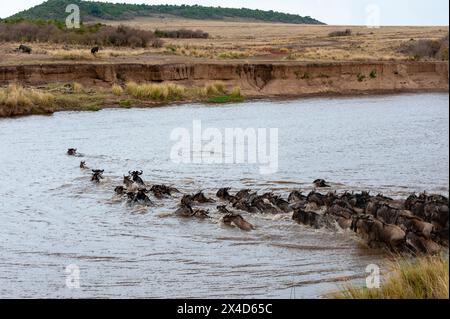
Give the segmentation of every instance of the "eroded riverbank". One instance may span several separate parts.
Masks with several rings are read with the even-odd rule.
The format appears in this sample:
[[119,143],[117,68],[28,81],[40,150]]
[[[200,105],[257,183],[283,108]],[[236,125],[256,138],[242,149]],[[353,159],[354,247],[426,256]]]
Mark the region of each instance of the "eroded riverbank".
[[[239,88],[239,95],[247,99],[262,98],[283,98],[334,95],[362,95],[382,93],[421,92],[448,92],[448,62],[423,62],[385,61],[377,62],[300,63],[296,62],[248,63],[227,63],[223,62],[207,63],[148,64],[140,63],[78,63],[74,64],[60,63],[33,65],[0,66],[0,87],[15,83],[33,89],[55,94],[58,101],[49,106],[40,108],[31,106],[25,107],[17,105],[15,110],[3,104],[2,116],[7,116],[50,113],[65,110],[96,110],[108,107],[126,107],[138,106],[142,107],[187,102],[208,102],[212,97],[214,102],[228,102],[237,101],[229,98],[229,93],[235,88]],[[161,99],[160,95],[136,98],[132,96],[117,95],[110,91],[113,85],[124,87],[131,82],[160,84],[161,86],[176,85],[198,93]],[[225,91],[211,95],[198,92],[215,83],[221,83]],[[70,87],[74,83],[78,83],[89,89],[86,93],[55,89],[62,86]]]

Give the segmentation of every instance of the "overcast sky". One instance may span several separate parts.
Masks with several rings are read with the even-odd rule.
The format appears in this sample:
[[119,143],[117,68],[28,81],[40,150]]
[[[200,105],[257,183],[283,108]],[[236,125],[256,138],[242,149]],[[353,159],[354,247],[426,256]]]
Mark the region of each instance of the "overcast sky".
[[[377,16],[381,25],[449,25],[449,0],[333,0],[210,0],[119,0],[115,1],[99,0],[105,2],[117,2],[157,4],[197,4],[211,6],[234,7],[242,7],[266,10],[272,10],[310,16],[328,24],[349,25],[364,25],[370,17]],[[1,0],[0,17],[5,18],[19,11],[26,9],[43,2],[43,0]]]

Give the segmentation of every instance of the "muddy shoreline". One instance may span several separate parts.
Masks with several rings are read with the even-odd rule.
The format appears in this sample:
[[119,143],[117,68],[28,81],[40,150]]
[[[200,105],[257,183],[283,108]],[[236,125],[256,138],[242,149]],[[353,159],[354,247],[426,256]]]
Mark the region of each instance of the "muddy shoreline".
[[[56,105],[47,112],[23,112],[16,115],[42,114],[70,110],[97,110],[105,108],[123,107],[124,97],[111,95],[109,90],[113,84],[124,85],[131,81],[139,83],[175,84],[190,88],[200,88],[220,81],[227,88],[239,87],[246,100],[262,99],[287,100],[296,98],[346,96],[427,92],[449,92],[448,62],[426,61],[422,62],[408,61],[380,61],[378,62],[361,62],[309,63],[287,62],[255,63],[232,62],[147,64],[141,63],[78,63],[74,64],[62,63],[18,65],[0,65],[0,86],[5,87],[11,84],[18,84],[28,88],[37,88],[47,92],[50,85],[78,83],[90,89],[87,100],[96,107],[85,107],[84,102],[79,105]],[[199,98],[191,98],[173,101],[139,100],[125,107],[157,107],[182,103],[203,103],[209,101]],[[99,91],[108,91],[108,95],[96,96]]]

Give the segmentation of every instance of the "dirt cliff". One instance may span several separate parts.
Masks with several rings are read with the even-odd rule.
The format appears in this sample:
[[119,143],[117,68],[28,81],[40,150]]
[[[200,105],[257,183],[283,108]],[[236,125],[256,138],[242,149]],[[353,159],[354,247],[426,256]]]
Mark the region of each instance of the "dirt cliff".
[[421,91],[448,91],[448,62],[383,62],[302,63],[286,62],[265,64],[251,63],[192,63],[155,65],[134,63],[110,64],[87,63],[83,64],[56,64],[0,66],[0,85],[16,82],[26,85],[34,86],[57,82],[71,82],[75,81],[92,86],[107,86],[114,82],[121,83],[128,81],[145,82],[175,82],[189,86],[199,86],[216,81],[221,81],[230,86],[240,86],[244,95],[257,97],[268,96],[297,96],[333,93],[338,94],[350,94],[384,92]]

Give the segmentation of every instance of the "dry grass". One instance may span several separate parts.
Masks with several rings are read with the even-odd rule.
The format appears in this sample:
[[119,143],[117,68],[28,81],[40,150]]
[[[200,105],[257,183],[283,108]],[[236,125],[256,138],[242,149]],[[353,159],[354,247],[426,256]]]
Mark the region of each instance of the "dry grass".
[[238,98],[242,97],[241,91],[240,87],[235,87],[231,90],[230,95],[230,96],[234,98]]
[[66,50],[52,49],[48,49],[45,53],[53,58],[62,60],[85,61],[92,61],[120,57],[130,57],[145,54],[146,50],[142,49],[136,49],[120,50],[108,49],[102,50],[94,56],[90,51],[90,48],[84,48],[82,49],[70,49]]
[[[0,45],[0,59],[3,64],[15,64],[55,62],[60,60],[83,61],[158,63],[181,63],[189,61],[226,60],[265,61],[321,61],[402,60],[411,59],[411,54],[401,52],[400,48],[413,40],[419,43],[423,41],[438,41],[448,34],[448,27],[382,27],[378,29],[369,29],[363,26],[317,26],[226,21],[204,21],[184,19],[143,17],[128,21],[105,21],[105,23],[113,25],[125,24],[129,26],[152,31],[156,29],[172,30],[185,29],[201,29],[210,34],[209,39],[166,39],[164,48],[133,48],[125,49],[103,47],[95,57],[90,52],[90,47],[79,45],[60,45],[45,43],[32,43],[33,54],[24,56],[13,52],[21,43],[8,43]],[[343,31],[348,36],[329,37],[335,31]],[[448,57],[448,48],[439,53],[439,57]]]
[[[448,32],[448,27],[382,27],[374,30],[363,26],[316,26],[269,23],[225,21],[205,21],[171,18],[153,18],[144,17],[125,22],[128,26],[149,30],[162,29],[166,30],[189,29],[200,29],[209,33],[210,37],[206,39],[167,39],[168,53],[192,57],[212,59],[231,59],[264,58],[268,60],[284,60],[288,54],[292,54],[295,60],[319,61],[324,60],[358,60],[391,59],[406,59],[410,57],[398,52],[398,48],[404,43],[412,39],[418,40],[423,39],[437,40],[445,36]],[[116,25],[124,22],[108,21],[106,23]],[[330,37],[330,34],[341,34],[346,36]]]
[[53,112],[53,109],[55,98],[52,94],[43,92],[35,89],[26,89],[19,85],[13,84],[5,88],[0,89],[0,117],[14,116],[26,114],[36,114],[49,113]]
[[121,96],[124,92],[123,88],[120,85],[114,84],[111,89],[112,93],[116,96]]
[[84,88],[82,84],[75,82],[72,85],[72,89],[74,93],[82,93],[84,92]]
[[232,95],[241,98],[241,91],[239,87],[234,88],[228,93],[223,82],[216,82],[212,84],[205,85],[204,87],[187,87],[171,83],[155,84],[138,84],[134,82],[128,82],[126,85],[125,92],[132,97],[141,100],[166,101],[191,100],[204,100],[208,98]]
[[179,100],[186,97],[186,88],[182,86],[170,83],[166,84],[138,84],[134,82],[128,82],[126,85],[126,92],[133,97],[138,99],[147,100],[165,101],[170,100]]
[[382,285],[380,289],[363,289],[352,286],[348,286],[340,293],[335,297],[350,299],[449,299],[449,265],[448,258],[441,256],[435,256],[433,257],[422,257],[413,261],[407,260],[398,261],[392,264],[392,272],[387,279]]

